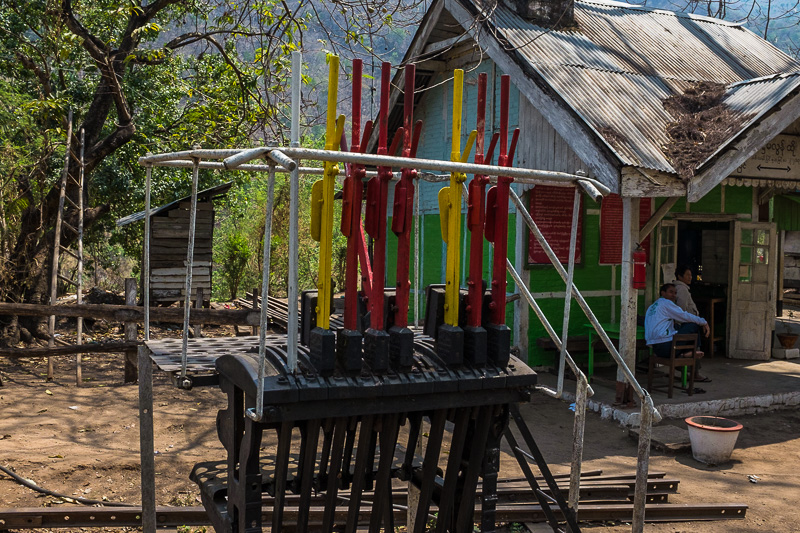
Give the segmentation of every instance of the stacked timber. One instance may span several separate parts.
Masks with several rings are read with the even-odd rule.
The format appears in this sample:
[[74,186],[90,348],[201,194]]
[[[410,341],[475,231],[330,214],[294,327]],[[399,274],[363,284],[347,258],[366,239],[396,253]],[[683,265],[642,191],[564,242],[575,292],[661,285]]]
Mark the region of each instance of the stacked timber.
[[[150,254],[151,276],[151,299],[155,302],[167,302],[182,301],[185,297],[186,262],[189,238],[190,213],[191,201],[180,201],[177,206],[154,215],[151,222],[151,243]],[[201,287],[206,298],[211,294],[212,249],[214,216],[213,203],[209,201],[197,203],[197,208],[192,276],[192,299],[197,293],[197,289]]]

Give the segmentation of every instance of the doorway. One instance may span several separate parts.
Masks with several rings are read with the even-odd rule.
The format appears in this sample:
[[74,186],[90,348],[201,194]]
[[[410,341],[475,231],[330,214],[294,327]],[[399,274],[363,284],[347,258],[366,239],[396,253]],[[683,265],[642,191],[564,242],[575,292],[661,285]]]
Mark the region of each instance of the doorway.
[[692,298],[698,307],[699,314],[709,322],[712,331],[709,339],[703,343],[704,351],[711,356],[721,354],[726,351],[727,303],[730,271],[731,221],[722,221],[673,220],[662,220],[659,234],[658,251],[658,269],[659,279],[655,286],[656,295],[661,284],[675,280],[675,270],[678,265],[686,265],[692,270],[693,276],[691,287]]
[[731,223],[726,221],[713,222],[679,221],[677,235],[676,265],[685,265],[692,269],[694,276],[693,292],[712,292],[723,295],[727,292],[730,270],[730,239]]

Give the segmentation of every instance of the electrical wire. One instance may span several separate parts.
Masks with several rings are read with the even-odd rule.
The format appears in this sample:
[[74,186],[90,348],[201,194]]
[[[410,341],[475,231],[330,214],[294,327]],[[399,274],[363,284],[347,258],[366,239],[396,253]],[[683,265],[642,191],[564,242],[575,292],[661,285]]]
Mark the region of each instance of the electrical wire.
[[0,470],[23,486],[40,493],[48,495],[70,502],[75,502],[86,505],[100,505],[114,507],[132,507],[135,505],[122,502],[116,502],[75,497],[68,496],[40,487],[31,481],[23,478],[0,464]]

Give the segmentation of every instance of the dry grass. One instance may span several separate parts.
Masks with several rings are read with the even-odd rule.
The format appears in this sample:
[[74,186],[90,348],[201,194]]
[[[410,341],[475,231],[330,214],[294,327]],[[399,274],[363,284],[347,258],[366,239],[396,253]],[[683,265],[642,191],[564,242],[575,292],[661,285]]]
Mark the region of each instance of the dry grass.
[[694,175],[698,166],[713,153],[741,127],[747,117],[739,115],[735,116],[724,102],[725,85],[708,82],[700,82],[693,85],[681,94],[673,95],[665,99],[663,103],[665,109],[676,119],[667,125],[666,131],[672,142],[662,147],[663,151],[684,181],[690,180]]

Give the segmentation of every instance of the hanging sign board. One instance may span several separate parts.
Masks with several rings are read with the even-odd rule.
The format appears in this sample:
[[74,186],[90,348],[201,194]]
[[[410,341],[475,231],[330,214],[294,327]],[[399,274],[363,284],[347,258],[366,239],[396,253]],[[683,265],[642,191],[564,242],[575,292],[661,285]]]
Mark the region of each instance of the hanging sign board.
[[[623,205],[621,197],[615,194],[610,194],[602,199],[600,214],[600,244],[599,263],[607,265],[621,264],[622,254],[622,233]],[[643,227],[649,219],[651,214],[651,198],[640,198],[639,228]],[[650,250],[650,239],[649,235],[641,245],[647,255],[648,263]]]
[[793,135],[777,135],[731,174],[730,178],[747,177],[769,179],[797,180],[800,175],[800,137]]
[[[574,194],[574,188],[538,185],[530,191],[530,214],[559,260],[563,263],[568,263]],[[545,252],[538,242],[533,234],[529,234],[529,264],[551,264]],[[582,255],[583,198],[581,198],[577,228],[577,236],[575,256],[575,262],[580,263]]]

